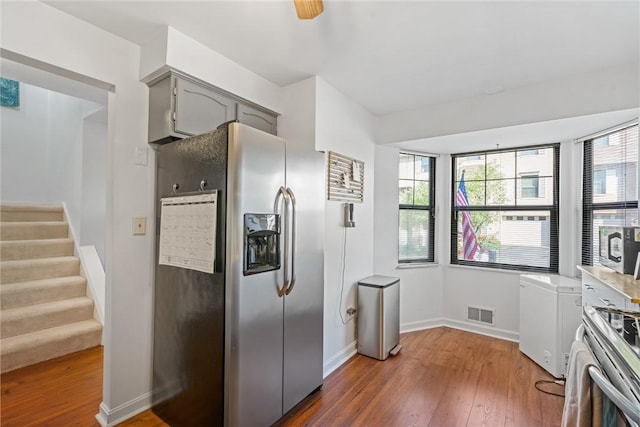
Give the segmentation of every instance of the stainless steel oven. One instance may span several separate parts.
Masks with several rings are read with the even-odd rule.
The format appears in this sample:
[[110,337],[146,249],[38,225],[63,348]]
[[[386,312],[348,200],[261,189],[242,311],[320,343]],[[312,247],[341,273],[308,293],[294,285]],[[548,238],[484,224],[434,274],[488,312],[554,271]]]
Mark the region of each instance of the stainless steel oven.
[[597,307],[585,306],[583,310],[583,324],[578,328],[576,339],[586,343],[594,357],[600,365],[600,369],[589,367],[589,374],[602,391],[605,397],[612,402],[620,415],[619,419],[631,426],[640,426],[640,312],[634,312],[604,307]]

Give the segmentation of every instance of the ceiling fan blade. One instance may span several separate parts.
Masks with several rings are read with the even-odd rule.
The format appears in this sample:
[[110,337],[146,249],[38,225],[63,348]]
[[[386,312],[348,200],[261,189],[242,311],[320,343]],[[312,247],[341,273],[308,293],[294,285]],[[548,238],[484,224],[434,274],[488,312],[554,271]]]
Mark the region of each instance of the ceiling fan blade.
[[297,15],[299,19],[313,19],[324,11],[323,6],[322,0],[294,0]]

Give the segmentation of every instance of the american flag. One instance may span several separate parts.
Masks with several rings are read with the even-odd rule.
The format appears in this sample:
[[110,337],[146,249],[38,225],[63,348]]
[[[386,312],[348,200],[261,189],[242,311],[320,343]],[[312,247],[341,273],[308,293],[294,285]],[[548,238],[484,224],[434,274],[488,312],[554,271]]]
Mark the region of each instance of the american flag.
[[[462,224],[463,246],[463,255],[465,260],[473,260],[478,250],[478,245],[476,235],[472,221],[471,216],[469,211],[463,210],[462,213]],[[456,197],[456,202],[457,206],[468,206],[469,204],[464,181],[464,170],[463,172],[459,184]]]

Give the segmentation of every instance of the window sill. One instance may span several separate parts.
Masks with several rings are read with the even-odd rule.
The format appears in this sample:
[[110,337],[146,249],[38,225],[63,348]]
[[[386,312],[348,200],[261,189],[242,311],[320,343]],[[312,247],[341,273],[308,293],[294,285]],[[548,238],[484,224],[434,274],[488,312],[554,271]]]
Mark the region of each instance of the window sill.
[[427,262],[423,263],[406,263],[398,264],[395,269],[406,269],[425,268],[429,268],[436,267],[440,266],[440,264],[436,262]]
[[553,275],[553,274],[557,275],[559,273],[542,272],[522,270],[515,270],[507,269],[495,268],[480,266],[474,266],[453,264],[449,264],[448,267],[458,269],[480,270],[488,272],[500,273],[507,274],[513,274],[517,275],[524,274],[549,274]]

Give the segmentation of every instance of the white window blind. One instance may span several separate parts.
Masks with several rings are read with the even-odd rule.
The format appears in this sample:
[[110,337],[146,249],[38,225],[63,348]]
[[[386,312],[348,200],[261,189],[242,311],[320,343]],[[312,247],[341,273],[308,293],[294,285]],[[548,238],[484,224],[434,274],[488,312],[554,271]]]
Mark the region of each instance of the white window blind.
[[586,265],[599,265],[599,244],[598,233],[599,227],[603,225],[616,226],[629,226],[638,225],[638,125],[634,124],[584,141],[583,176],[582,262]]

